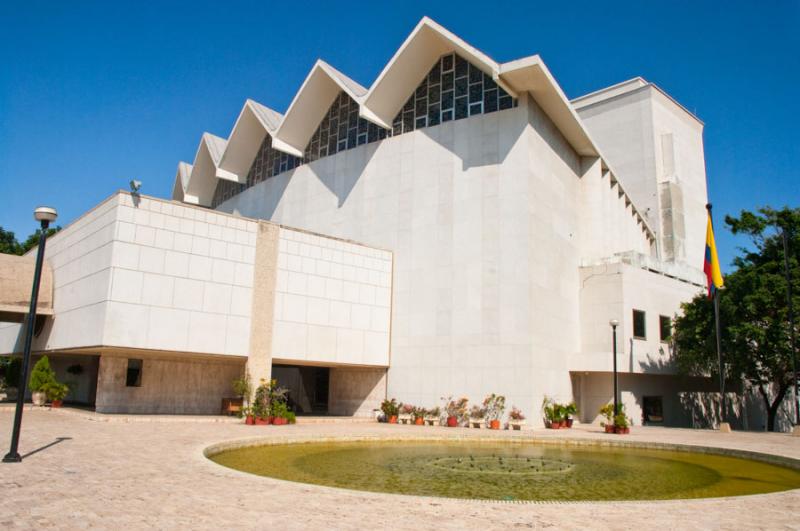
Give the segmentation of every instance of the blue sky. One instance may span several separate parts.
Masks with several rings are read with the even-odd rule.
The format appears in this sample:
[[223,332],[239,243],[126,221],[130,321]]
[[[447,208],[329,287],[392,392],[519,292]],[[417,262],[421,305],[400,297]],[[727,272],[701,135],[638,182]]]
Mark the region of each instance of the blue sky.
[[[571,2],[560,8],[557,2],[500,3],[496,2],[191,2],[2,2],[0,14],[0,225],[24,237],[36,228],[30,213],[38,203],[57,207],[64,225],[134,178],[142,180],[145,194],[169,197],[178,160],[192,161],[202,132],[208,131],[226,138],[245,99],[249,97],[283,112],[315,60],[320,57],[367,87],[421,17],[426,14],[500,62],[539,53],[570,98],[640,75],[659,85],[705,122],[705,149],[710,195],[720,227],[722,215],[765,205],[800,207],[800,151],[795,124],[800,116],[797,89],[800,84],[800,3],[788,0],[760,2]],[[723,266],[728,264],[740,242],[718,228],[718,245]]]

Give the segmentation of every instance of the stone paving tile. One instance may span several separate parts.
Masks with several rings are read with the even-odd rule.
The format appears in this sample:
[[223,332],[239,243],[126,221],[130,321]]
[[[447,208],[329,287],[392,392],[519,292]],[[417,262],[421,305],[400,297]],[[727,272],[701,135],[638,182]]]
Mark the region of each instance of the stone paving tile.
[[[600,529],[800,529],[800,490],[764,495],[719,499],[643,502],[509,504],[367,493],[292,483],[254,476],[221,467],[204,458],[202,449],[222,441],[271,437],[283,439],[338,437],[531,437],[541,439],[610,440],[598,427],[585,426],[569,430],[528,430],[519,432],[455,429],[362,423],[310,424],[280,427],[249,427],[242,424],[201,422],[97,422],[77,414],[45,410],[25,411],[20,451],[25,454],[55,443],[25,458],[23,464],[0,464],[0,529],[262,529],[274,527],[285,529],[488,529],[513,528]],[[800,439],[783,434],[744,433],[722,434],[708,431],[637,427],[625,441],[688,444],[750,450],[800,459]],[[0,452],[8,449],[13,411],[0,408]]]

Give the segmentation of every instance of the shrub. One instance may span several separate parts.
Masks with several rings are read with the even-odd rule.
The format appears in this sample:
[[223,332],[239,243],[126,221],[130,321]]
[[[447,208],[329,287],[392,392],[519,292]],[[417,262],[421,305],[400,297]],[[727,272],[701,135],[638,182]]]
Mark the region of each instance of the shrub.
[[467,416],[467,411],[468,399],[464,397],[454,401],[451,396],[442,399],[445,403],[445,412],[448,417],[455,417],[458,421],[463,422]]
[[391,400],[387,399],[383,400],[381,406],[381,410],[387,418],[393,416],[397,416],[399,413],[399,405],[396,400],[397,399],[392,398]]
[[609,403],[603,406],[598,412],[604,417],[605,421],[600,423],[604,426],[607,425],[611,425],[612,421],[614,417],[614,405]]
[[493,393],[486,397],[483,403],[487,420],[501,420],[505,407],[505,397],[501,395],[496,395]]
[[512,408],[509,414],[509,420],[516,421],[520,421],[525,420],[526,417],[524,415],[516,406],[512,406]]
[[486,408],[480,406],[476,404],[471,407],[469,412],[469,416],[471,420],[483,420],[486,416]]
[[31,373],[29,382],[30,390],[33,392],[43,392],[47,386],[52,383],[56,383],[55,372],[51,369],[48,357],[46,356],[42,356],[35,365]]
[[42,391],[46,393],[47,399],[51,401],[62,400],[66,397],[69,392],[69,387],[65,384],[54,381],[45,385]]
[[236,396],[241,397],[245,403],[249,402],[252,390],[251,382],[249,374],[245,371],[243,377],[232,380],[232,388]]

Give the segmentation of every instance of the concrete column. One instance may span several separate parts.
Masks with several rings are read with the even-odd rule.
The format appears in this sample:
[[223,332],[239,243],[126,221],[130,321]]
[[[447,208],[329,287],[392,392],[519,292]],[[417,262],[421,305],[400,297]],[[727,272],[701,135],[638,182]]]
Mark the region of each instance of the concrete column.
[[260,379],[270,380],[271,376],[272,356],[272,341],[274,322],[275,294],[277,275],[277,261],[279,246],[279,238],[280,226],[260,220],[257,231],[252,298],[250,345],[247,369],[254,389],[259,383]]

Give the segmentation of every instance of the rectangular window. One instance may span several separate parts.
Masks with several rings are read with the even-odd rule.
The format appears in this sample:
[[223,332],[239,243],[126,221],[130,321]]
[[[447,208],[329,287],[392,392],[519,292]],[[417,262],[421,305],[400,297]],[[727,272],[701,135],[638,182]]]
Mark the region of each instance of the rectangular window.
[[633,337],[637,339],[646,339],[646,317],[644,311],[637,310],[633,309]]
[[660,341],[664,342],[668,342],[671,338],[671,326],[672,326],[670,317],[661,315],[663,316],[659,316]]
[[143,361],[140,359],[127,359],[126,387],[141,387],[142,371],[142,367]]

